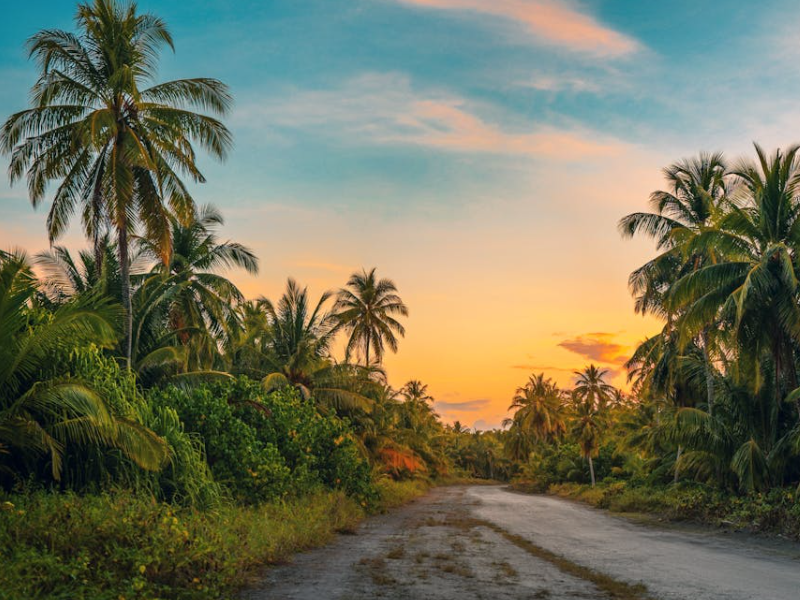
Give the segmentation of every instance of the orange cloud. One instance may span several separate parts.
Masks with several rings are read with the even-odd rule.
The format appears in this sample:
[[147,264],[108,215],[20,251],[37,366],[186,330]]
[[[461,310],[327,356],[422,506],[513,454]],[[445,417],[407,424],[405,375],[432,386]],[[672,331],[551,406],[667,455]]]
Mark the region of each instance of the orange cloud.
[[487,407],[490,403],[490,399],[477,399],[479,400],[461,401],[463,402],[436,401],[434,404],[437,409],[445,413],[466,411],[464,412],[480,411]]
[[628,358],[625,353],[626,347],[612,341],[614,334],[606,333],[590,333],[563,341],[557,345],[561,347],[592,360],[603,363],[618,365],[622,365]]
[[577,5],[570,1],[542,0],[399,0],[404,3],[427,8],[446,10],[461,10],[487,14],[519,23],[538,40],[557,46],[602,57],[613,57],[627,55],[637,50],[639,45],[635,40],[600,23],[593,17],[580,11]]

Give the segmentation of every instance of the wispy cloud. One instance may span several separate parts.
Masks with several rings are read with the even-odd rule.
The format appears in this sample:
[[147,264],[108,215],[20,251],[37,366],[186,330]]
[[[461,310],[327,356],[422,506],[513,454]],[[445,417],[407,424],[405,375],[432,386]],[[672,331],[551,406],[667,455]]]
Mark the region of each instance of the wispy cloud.
[[585,8],[570,0],[397,0],[405,4],[432,9],[465,11],[502,18],[519,24],[538,42],[600,57],[617,57],[631,54],[641,46],[636,40],[605,25],[586,12]]
[[521,86],[531,88],[543,92],[560,93],[564,92],[571,93],[598,93],[602,91],[601,87],[597,82],[585,77],[551,74],[535,74],[530,80],[519,83]]
[[453,412],[476,412],[483,409],[490,404],[490,399],[476,399],[478,400],[463,401],[459,402],[439,401],[435,401],[435,407],[439,410],[446,413]]
[[260,100],[239,109],[235,118],[249,127],[299,129],[313,131],[315,135],[329,138],[338,138],[344,143],[358,143],[418,146],[450,152],[534,156],[558,160],[575,160],[621,154],[628,148],[625,144],[592,131],[580,129],[560,129],[550,125],[535,127],[526,124],[524,128],[498,123],[498,118],[488,119],[483,113],[497,112],[455,96],[433,92],[416,92],[405,75],[368,73],[347,81],[341,88],[330,90],[297,90],[274,102]]
[[557,345],[572,352],[597,362],[616,365],[621,365],[627,360],[626,347],[613,341],[614,334],[601,332],[599,333],[589,333],[562,341]]

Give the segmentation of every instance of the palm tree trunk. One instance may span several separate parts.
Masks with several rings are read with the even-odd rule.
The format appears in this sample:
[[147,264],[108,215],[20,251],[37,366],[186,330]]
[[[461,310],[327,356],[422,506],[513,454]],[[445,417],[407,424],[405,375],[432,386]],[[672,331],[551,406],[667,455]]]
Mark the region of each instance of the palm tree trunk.
[[368,337],[367,336],[365,351],[366,349],[365,356],[365,367],[369,367],[370,342],[370,338]]
[[594,488],[596,483],[595,476],[595,474],[593,466],[593,462],[591,454],[588,456],[589,468],[590,466],[591,483],[591,487]]
[[682,447],[679,445],[677,450],[675,466],[673,483],[677,484],[679,477],[679,462],[681,457],[682,451]]
[[127,228],[127,223],[124,215],[122,221],[118,228],[118,252],[120,265],[121,283],[121,298],[125,314],[125,352],[126,365],[129,371],[131,367],[132,345],[132,308],[130,284],[130,274],[129,255]]
[[102,167],[99,175],[97,175],[92,196],[92,213],[91,217],[92,221],[93,248],[95,261],[95,267],[98,283],[102,278],[102,261],[104,252],[100,242],[101,204],[102,198],[101,186]]
[[[786,363],[788,364],[789,383],[790,391],[792,391],[798,387],[798,383],[796,367],[795,355],[793,347],[789,344],[786,345],[787,353]],[[798,413],[798,422],[800,422],[800,397],[795,402]]]
[[713,418],[714,394],[714,382],[712,368],[709,351],[709,334],[707,329],[704,329],[702,333],[703,351],[705,370],[707,394],[707,403],[709,416]]

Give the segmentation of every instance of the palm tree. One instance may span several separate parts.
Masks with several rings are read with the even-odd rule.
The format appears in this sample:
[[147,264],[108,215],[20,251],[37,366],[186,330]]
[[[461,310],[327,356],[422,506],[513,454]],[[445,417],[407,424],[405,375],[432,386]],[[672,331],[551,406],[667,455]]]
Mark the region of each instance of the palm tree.
[[578,377],[573,392],[584,401],[592,405],[596,410],[601,411],[607,408],[612,398],[616,397],[616,389],[611,385],[605,382],[604,377],[608,374],[608,370],[602,370],[591,364],[582,371],[573,373]]
[[563,411],[562,393],[551,379],[545,379],[544,373],[537,375],[531,375],[526,385],[518,388],[509,409],[515,411],[513,419],[507,420],[505,424],[517,425],[521,433],[528,435],[539,441],[550,441],[559,437],[565,430]]
[[116,335],[110,323],[119,315],[108,301],[88,294],[60,307],[45,318],[38,318],[33,307],[37,288],[35,280],[23,257],[0,253],[0,454],[10,455],[12,461],[19,467],[28,455],[49,455],[53,479],[60,479],[63,452],[70,445],[90,444],[116,448],[142,468],[157,471],[168,458],[168,449],[165,441],[139,423],[113,414],[111,409],[95,390],[75,379],[47,377],[54,357],[64,355],[77,347],[90,344],[108,348],[116,342]]
[[268,348],[273,369],[277,372],[282,372],[292,384],[310,384],[309,373],[317,368],[321,362],[328,358],[329,350],[335,336],[336,328],[333,317],[324,307],[333,294],[327,291],[322,294],[316,304],[312,306],[307,287],[300,287],[294,279],[288,278],[286,291],[275,305],[265,297],[260,300],[260,307],[267,316],[270,329],[268,340]]
[[60,30],[42,30],[28,41],[29,56],[37,60],[41,73],[32,90],[33,107],[10,116],[0,131],[0,148],[11,155],[10,175],[13,182],[27,173],[29,197],[35,207],[43,200],[48,181],[59,180],[48,216],[48,233],[52,241],[63,233],[77,207],[82,211],[85,232],[94,240],[96,264],[101,264],[100,235],[107,219],[116,231],[121,275],[121,296],[127,319],[125,357],[130,366],[132,327],[129,252],[129,236],[140,221],[147,238],[158,244],[163,262],[168,263],[171,250],[170,228],[166,202],[180,219],[188,220],[194,212],[194,202],[181,177],[187,176],[197,183],[205,180],[195,164],[194,141],[213,156],[224,158],[231,144],[231,134],[217,119],[191,111],[192,106],[223,115],[232,101],[225,85],[214,79],[201,78],[176,80],[153,85],[161,47],[175,47],[164,21],[149,13],[139,14],[135,4],[121,4],[114,0],[96,0],[91,4],[80,4],[76,16],[78,34]]
[[305,398],[313,397],[322,408],[332,407],[347,412],[355,410],[369,411],[373,403],[369,395],[379,383],[380,373],[372,369],[349,364],[337,364],[330,358],[330,348],[336,333],[336,319],[324,308],[331,296],[331,292],[324,292],[312,309],[307,287],[301,288],[294,279],[289,278],[286,290],[276,305],[263,297],[259,302],[259,307],[267,316],[266,329],[262,337],[263,350],[257,353],[266,369],[263,385],[268,391],[291,385],[299,389]]
[[[660,254],[632,273],[629,283],[636,300],[636,312],[666,317],[669,323],[673,324],[674,315],[668,303],[667,295],[673,283],[681,276],[718,261],[718,248],[710,247],[701,249],[691,246],[694,240],[720,217],[729,204],[727,193],[728,170],[721,153],[700,153],[697,157],[672,164],[663,171],[669,186],[667,191],[658,191],[651,193],[650,202],[655,212],[649,213],[641,212],[628,215],[620,221],[620,231],[624,237],[632,237],[637,234],[643,234],[656,240]],[[709,410],[713,410],[714,378],[710,348],[713,328],[710,323],[700,331],[701,345],[705,360],[707,401]]]
[[407,402],[426,402],[433,401],[433,397],[429,395],[427,388],[429,387],[418,380],[409,380],[401,390],[401,393]]
[[101,264],[97,266],[95,253],[81,250],[75,258],[66,247],[55,246],[36,255],[34,259],[36,265],[42,269],[44,276],[41,281],[42,287],[50,300],[57,305],[67,302],[76,296],[94,291],[114,297],[119,297],[119,271],[115,254],[115,246],[109,242],[105,235],[101,244]]
[[589,395],[573,392],[573,416],[572,431],[578,443],[583,457],[588,460],[592,488],[596,483],[595,473],[593,463],[593,456],[596,456],[599,450],[604,418],[601,409],[602,405],[596,404]]
[[365,366],[369,367],[371,349],[378,364],[382,362],[385,345],[393,352],[397,352],[398,342],[396,335],[405,336],[405,328],[394,317],[408,315],[408,310],[398,294],[394,282],[388,279],[377,280],[374,267],[368,273],[365,269],[360,273],[352,274],[346,286],[338,292],[334,309],[339,327],[344,328],[350,335],[346,349],[347,358],[356,350],[363,351],[365,359]]
[[[733,204],[715,226],[700,233],[692,242],[692,249],[702,253],[713,249],[724,254],[724,259],[686,274],[675,283],[671,291],[671,303],[685,313],[681,318],[681,326],[689,335],[708,326],[718,313],[733,333],[735,342],[740,348],[739,359],[750,362],[749,371],[755,374],[761,370],[756,365],[765,355],[769,355],[774,376],[774,398],[777,407],[789,391],[797,387],[796,359],[793,341],[800,326],[800,306],[797,301],[800,257],[800,206],[796,199],[800,191],[800,159],[797,145],[783,151],[777,150],[770,156],[756,143],[756,162],[744,161],[732,171],[740,179],[739,204]],[[756,392],[762,381],[760,375],[752,378]],[[800,401],[796,407],[800,419]]]
[[[215,228],[225,223],[221,215],[214,207],[206,205],[200,208],[196,216],[186,225],[172,215],[171,220],[173,247],[169,265],[157,264],[151,274],[164,283],[164,287],[174,289],[174,293],[167,294],[165,289],[156,297],[166,304],[163,311],[167,320],[166,329],[176,333],[177,342],[190,350],[187,366],[190,370],[211,368],[218,353],[218,342],[225,332],[236,305],[245,300],[238,288],[218,271],[234,267],[242,268],[252,275],[258,272],[258,260],[251,250],[239,243],[219,241]],[[141,251],[146,255],[158,258],[158,249],[150,240],[141,240]],[[157,337],[163,337],[163,331],[158,330]],[[138,331],[134,335],[135,341],[139,341]]]

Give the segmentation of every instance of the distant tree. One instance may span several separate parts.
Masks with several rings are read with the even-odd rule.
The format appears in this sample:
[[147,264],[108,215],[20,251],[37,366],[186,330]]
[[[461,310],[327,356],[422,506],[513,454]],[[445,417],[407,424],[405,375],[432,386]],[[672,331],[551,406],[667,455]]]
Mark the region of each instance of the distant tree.
[[574,389],[574,393],[600,411],[604,409],[608,406],[612,399],[616,397],[616,389],[611,385],[606,382],[604,378],[608,375],[608,370],[600,369],[592,364],[587,367],[582,371],[574,373],[577,379]]
[[426,402],[433,401],[433,397],[429,395],[427,389],[429,387],[418,380],[409,380],[401,390],[402,396],[408,401],[415,401]]
[[354,351],[363,352],[365,366],[371,366],[371,351],[377,364],[381,363],[387,346],[392,352],[396,352],[398,348],[397,336],[405,336],[405,328],[395,317],[408,315],[408,310],[398,294],[394,282],[388,279],[377,279],[374,267],[368,272],[364,270],[351,276],[346,286],[338,292],[334,310],[338,324],[349,336],[346,351],[348,359]]

